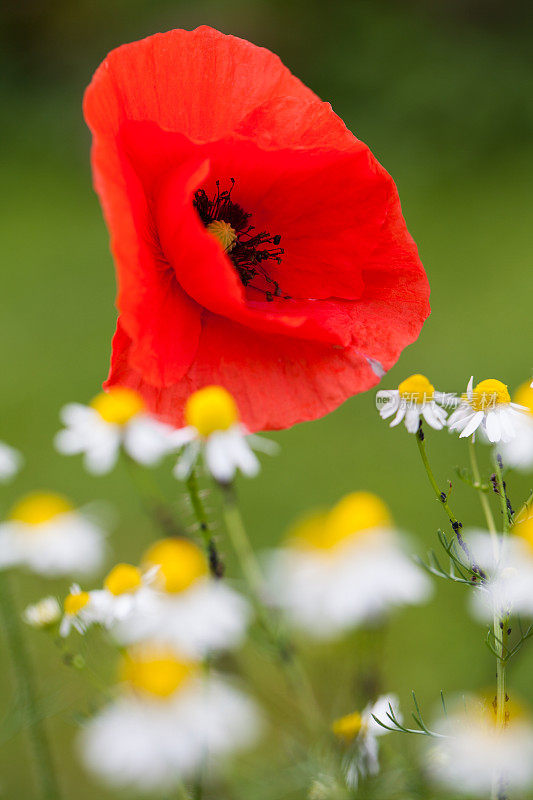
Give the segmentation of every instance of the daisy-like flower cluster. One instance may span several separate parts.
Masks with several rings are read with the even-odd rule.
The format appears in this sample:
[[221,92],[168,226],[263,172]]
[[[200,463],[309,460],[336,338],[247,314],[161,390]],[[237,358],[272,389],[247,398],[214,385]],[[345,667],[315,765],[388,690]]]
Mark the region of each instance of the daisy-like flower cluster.
[[87,407],[73,402],[62,409],[61,418],[66,427],[56,435],[55,444],[59,452],[68,455],[83,454],[85,468],[94,475],[108,472],[115,466],[121,450],[132,460],[144,466],[156,466],[167,454],[180,452],[173,474],[180,480],[188,479],[200,457],[208,472],[221,484],[230,483],[238,470],[251,478],[259,472],[259,462],[253,451],[255,449],[272,454],[278,450],[275,444],[250,433],[240,421],[237,406],[231,394],[221,386],[207,386],[190,395],[184,409],[185,427],[177,429],[151,416],[141,395],[129,388],[115,387],[96,396]]
[[[512,401],[506,385],[497,379],[487,379],[475,384],[472,376],[469,381],[466,392],[459,397],[454,394],[437,391],[424,375],[414,374],[400,383],[397,390],[382,390],[377,392],[376,403],[382,419],[392,419],[390,426],[394,427],[403,422],[409,433],[416,433],[422,420],[437,431],[445,427],[459,433],[460,438],[473,437],[479,432],[483,440],[493,444],[507,445],[515,441],[525,428],[532,433],[529,441],[533,442],[533,424],[528,427],[530,411],[526,401],[525,392],[521,392],[516,401]],[[519,462],[527,461],[527,457],[521,454],[516,456]],[[516,448],[522,453],[526,446]],[[528,456],[533,461],[533,454]]]
[[511,528],[509,535],[495,535],[481,529],[465,530],[464,534],[473,558],[486,575],[485,580],[478,585],[472,596],[472,609],[475,616],[483,622],[490,622],[495,615],[500,618],[518,615],[528,618],[533,618],[533,516],[527,511]]
[[497,725],[492,698],[461,698],[448,712],[447,717],[436,722],[435,729],[440,736],[431,740],[426,761],[429,774],[435,781],[454,793],[485,798],[493,792],[493,796],[505,797],[508,791],[519,791],[529,786],[533,780],[533,723],[529,715],[516,702],[506,701],[506,726]]
[[289,533],[284,546],[269,556],[268,572],[271,601],[283,608],[292,624],[318,639],[329,639],[359,625],[378,621],[394,607],[419,603],[427,599],[430,593],[430,583],[426,576],[404,552],[401,535],[395,526],[386,506],[380,498],[368,492],[355,492],[346,496],[332,509],[317,512],[296,523]]
[[202,770],[212,770],[223,757],[254,744],[260,732],[261,717],[253,701],[229,681],[217,675],[204,673],[200,663],[177,655],[175,651],[150,644],[144,644],[128,651],[123,659],[120,672],[121,683],[116,698],[102,710],[85,726],[79,741],[81,757],[89,769],[112,786],[146,792],[171,790],[184,779],[192,778]]
[[343,768],[347,785],[352,789],[356,789],[360,778],[379,774],[379,738],[390,732],[375,721],[375,716],[378,720],[384,718],[391,707],[397,718],[401,723],[398,700],[394,695],[382,695],[374,702],[367,705],[362,712],[356,711],[335,720],[331,730],[344,747]]
[[46,492],[35,492],[24,497],[12,508],[6,520],[0,524],[0,568],[19,566],[48,577],[69,576],[73,574],[87,575],[97,572],[103,563],[105,551],[105,531],[96,509],[89,507],[77,508],[66,498],[59,494]]
[[243,639],[251,614],[247,601],[231,587],[210,576],[206,558],[196,544],[188,539],[175,537],[157,541],[143,555],[140,566],[124,563],[116,564],[105,578],[102,587],[87,591],[74,584],[64,602],[60,633],[65,638],[74,630],[83,635],[92,624],[104,626],[121,648],[128,647],[122,666],[120,683],[114,699],[85,728],[80,738],[80,752],[87,767],[111,785],[145,791],[166,791],[203,769],[215,767],[221,757],[254,743],[260,728],[260,715],[254,702],[230,681],[212,672],[206,673],[202,665],[205,658],[221,651],[237,647]]
[[194,658],[202,658],[211,653],[236,647],[243,639],[251,614],[247,601],[227,583],[210,578],[207,560],[198,546],[189,539],[175,537],[158,541],[145,552],[140,567],[125,563],[117,564],[104,579],[102,588],[84,592],[75,584],[64,602],[64,613],[60,633],[67,636],[73,628],[83,633],[91,624],[99,624],[109,629],[119,645],[130,645],[147,641]]
[[271,454],[277,451],[276,445],[254,434],[250,434],[246,427],[239,421],[239,415],[235,401],[229,392],[220,386],[209,386],[195,392],[189,398],[185,407],[185,416],[186,426],[176,432],[176,441],[185,448],[176,465],[174,472],[177,478],[184,479],[189,476],[195,464],[202,453],[207,469],[216,480],[223,484],[230,482],[233,478],[237,469],[249,477],[255,476],[259,470],[259,463],[252,448]]

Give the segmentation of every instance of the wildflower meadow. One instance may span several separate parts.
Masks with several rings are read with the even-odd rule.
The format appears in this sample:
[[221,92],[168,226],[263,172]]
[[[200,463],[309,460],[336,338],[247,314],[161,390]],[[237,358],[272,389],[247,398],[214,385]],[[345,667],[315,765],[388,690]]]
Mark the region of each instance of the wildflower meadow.
[[127,9],[122,4],[14,10],[6,14],[5,84],[0,91],[9,114],[5,163],[3,385],[0,425],[0,617],[1,631],[0,795],[45,800],[80,798],[385,800],[526,799],[533,796],[533,370],[529,343],[531,98],[526,28],[512,2],[505,11],[469,0],[461,11],[448,4],[340,3],[331,10],[237,3],[139,2]]

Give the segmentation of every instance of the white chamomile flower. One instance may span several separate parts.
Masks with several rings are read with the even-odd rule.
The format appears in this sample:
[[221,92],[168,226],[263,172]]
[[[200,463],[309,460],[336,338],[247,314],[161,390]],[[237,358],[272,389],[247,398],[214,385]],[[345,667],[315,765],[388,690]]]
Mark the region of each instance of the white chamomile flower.
[[135,461],[146,466],[156,465],[167,453],[177,450],[175,438],[176,431],[171,427],[159,421],[147,413],[144,401],[138,393],[131,389],[123,387],[115,387],[95,397],[88,406],[76,403],[67,404],[61,411],[61,419],[66,427],[55,436],[55,447],[61,453],[67,455],[84,453],[84,467],[93,474],[103,474],[109,472],[116,464],[121,447]]
[[91,592],[91,599],[98,616],[98,621],[107,628],[111,628],[116,624],[142,613],[143,608],[150,605],[151,587],[155,579],[158,567],[144,571],[133,565],[125,563],[119,563],[113,567],[104,580],[104,589]]
[[78,584],[73,584],[63,604],[63,616],[59,630],[60,636],[64,637],[68,636],[73,628],[81,634],[84,634],[89,626],[97,621],[95,610],[91,603],[91,597],[90,593],[86,591],[82,591]]
[[23,618],[26,623],[33,628],[42,629],[50,628],[58,622],[61,616],[61,609],[56,597],[49,596],[42,599],[36,603],[27,606],[23,613]]
[[521,406],[512,402],[506,385],[496,379],[485,379],[473,387],[473,377],[471,377],[466,392],[458,402],[457,407],[447,420],[450,431],[458,431],[461,438],[472,436],[479,430],[485,440],[491,443],[509,442],[517,435],[517,424],[527,410]]
[[179,480],[187,479],[201,454],[209,473],[220,483],[229,483],[234,477],[237,470],[250,477],[254,476],[259,472],[260,464],[251,447],[273,455],[277,450],[277,446],[273,443],[249,432],[240,421],[236,404],[230,393],[221,386],[208,386],[195,392],[187,399],[184,416],[187,426],[176,432],[176,440],[184,448],[173,472]]
[[357,787],[359,779],[378,774],[379,770],[379,762],[378,758],[379,750],[378,738],[390,732],[375,721],[374,716],[387,723],[387,715],[391,706],[397,719],[401,723],[401,717],[397,698],[393,695],[383,695],[378,698],[375,703],[369,703],[362,712],[353,712],[336,720],[332,726],[332,730],[336,737],[342,742],[346,749],[343,761],[343,767],[347,785],[352,789]]
[[143,792],[170,791],[182,781],[192,779],[201,771],[211,770],[233,753],[254,745],[260,732],[261,720],[256,705],[248,696],[218,676],[202,674],[198,665],[180,659],[174,653],[144,645],[140,650],[131,652],[125,657],[122,670],[123,693],[86,725],[80,737],[79,748],[82,759],[89,770],[111,786],[128,788]]
[[7,482],[13,478],[21,469],[23,462],[23,456],[19,451],[3,442],[0,441],[0,482],[3,483]]
[[533,389],[528,381],[520,386],[514,394],[513,401],[526,410],[524,413],[516,417],[513,422],[516,434],[511,440],[500,444],[499,451],[506,466],[522,471],[531,471],[533,467]]
[[396,426],[403,421],[408,433],[416,433],[422,418],[434,429],[439,430],[446,425],[447,412],[438,404],[447,402],[450,396],[440,392],[436,392],[433,386],[425,376],[420,374],[414,374],[400,383],[397,390],[382,390],[377,392],[376,403],[381,419],[388,419],[393,416],[390,427]]
[[159,540],[144,554],[143,565],[148,574],[155,572],[153,585],[146,592],[142,602],[136,609],[113,628],[114,637],[122,644],[130,644],[148,639],[194,658],[201,658],[211,652],[234,648],[242,642],[250,617],[250,609],[246,600],[223,581],[210,578],[207,560],[198,546],[189,540],[177,537]]
[[[104,580],[103,588],[82,593],[76,585],[65,602],[65,610],[64,623],[59,632],[64,636],[69,634],[72,627],[83,633],[92,624],[99,624],[110,629],[115,625],[141,612],[144,606],[150,606],[148,588],[153,582],[157,568],[144,573],[136,566],[125,563],[119,563],[113,567]],[[82,621],[80,626],[73,624],[78,617]],[[71,612],[67,610],[67,606],[75,609],[73,619]],[[77,612],[81,610],[81,617]]]
[[74,574],[86,575],[97,571],[102,564],[104,553],[104,532],[100,524],[91,517],[88,509],[77,509],[63,496],[53,493],[35,492],[21,499],[12,509],[7,520],[0,524],[0,567],[22,566],[36,573],[50,577],[56,577]]
[[434,780],[455,793],[486,798],[496,789],[496,796],[507,796],[507,791],[516,791],[533,785],[533,726],[527,715],[513,702],[506,702],[506,727],[497,726],[492,697],[486,700],[461,698],[455,710],[449,711],[447,717],[435,725],[436,730],[443,737],[431,740],[426,763],[429,771]]
[[331,511],[317,512],[296,525],[290,533],[285,547],[274,552],[267,566],[269,600],[283,608],[292,623],[312,636],[322,639],[331,638],[359,625],[379,620],[394,607],[422,602],[428,597],[431,585],[427,577],[404,552],[399,532],[395,529],[385,504],[375,495],[365,492],[355,492],[344,497]]
[[492,535],[487,531],[477,530],[464,532],[472,558],[483,572],[485,576],[472,596],[472,609],[475,616],[483,622],[490,622],[495,615],[502,618],[517,615],[533,618],[533,517],[527,517],[517,522],[506,536]]

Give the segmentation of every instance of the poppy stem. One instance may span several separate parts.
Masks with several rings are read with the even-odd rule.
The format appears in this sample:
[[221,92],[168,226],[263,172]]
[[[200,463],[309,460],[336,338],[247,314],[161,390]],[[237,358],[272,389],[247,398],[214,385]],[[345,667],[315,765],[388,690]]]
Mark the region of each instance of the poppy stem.
[[20,622],[20,616],[12,593],[9,574],[4,569],[0,573],[0,611],[12,661],[22,705],[29,717],[28,734],[39,788],[37,795],[42,800],[60,800],[61,794],[57,780],[44,720],[40,718],[32,664],[26,645]]
[[278,656],[280,664],[285,673],[288,682],[298,698],[300,707],[312,732],[323,726],[322,716],[311,684],[292,646],[271,616],[263,601],[264,593],[264,579],[256,556],[247,534],[237,502],[235,490],[231,484],[220,484],[223,491],[223,514],[226,528],[245,580],[259,621]]

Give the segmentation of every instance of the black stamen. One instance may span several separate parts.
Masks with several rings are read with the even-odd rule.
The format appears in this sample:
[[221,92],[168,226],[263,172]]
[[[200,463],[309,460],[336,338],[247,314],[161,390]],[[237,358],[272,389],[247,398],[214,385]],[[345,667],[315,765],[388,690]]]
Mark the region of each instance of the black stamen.
[[216,220],[228,223],[236,233],[236,241],[227,253],[237,271],[242,284],[265,295],[267,301],[272,302],[275,298],[290,299],[280,288],[278,282],[271,278],[262,264],[271,260],[281,264],[284,249],[279,247],[282,238],[279,234],[272,236],[267,232],[254,233],[256,227],[248,224],[251,214],[244,211],[242,207],[230,198],[235,184],[234,178],[230,178],[231,189],[220,192],[220,181],[216,181],[216,192],[211,199],[203,189],[196,191],[193,202],[202,222],[206,227]]

